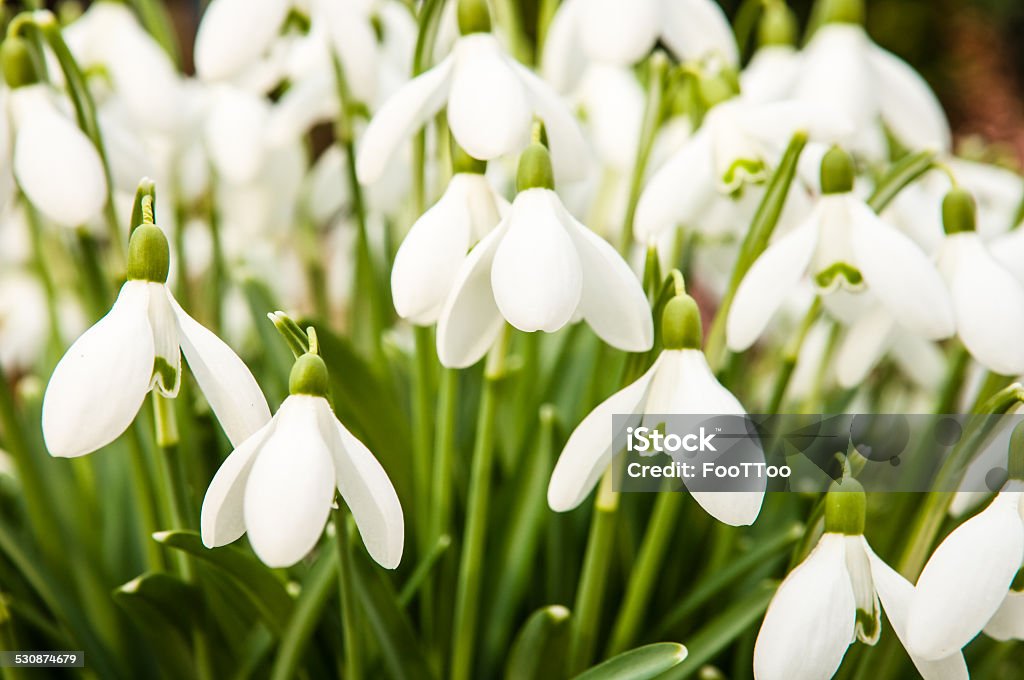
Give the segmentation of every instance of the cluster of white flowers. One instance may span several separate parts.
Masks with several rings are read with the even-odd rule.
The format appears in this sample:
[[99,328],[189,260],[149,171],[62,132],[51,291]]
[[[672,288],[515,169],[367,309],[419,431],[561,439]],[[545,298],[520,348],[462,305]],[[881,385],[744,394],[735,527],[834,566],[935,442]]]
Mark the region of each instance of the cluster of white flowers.
[[[369,225],[371,242],[398,224],[411,223],[391,267],[391,295],[399,318],[436,329],[436,353],[443,367],[464,369],[485,357],[506,327],[550,334],[583,320],[605,344],[633,354],[661,350],[642,376],[597,406],[573,431],[551,476],[547,504],[560,513],[581,505],[611,463],[611,415],[633,413],[745,413],[743,405],[720,383],[706,357],[698,304],[681,290],[663,307],[662,332],[656,335],[650,300],[632,263],[649,247],[671,266],[680,230],[707,240],[694,262],[692,280],[722,304],[725,349],[743,353],[767,333],[786,338],[815,297],[840,333],[831,376],[843,387],[857,386],[887,355],[925,389],[938,383],[937,341],[955,337],[979,366],[1004,376],[1024,373],[1024,242],[1014,224],[1024,182],[1010,171],[955,157],[946,117],[928,85],[907,63],[876,45],[862,28],[858,2],[831,2],[810,42],[797,50],[785,4],[767,1],[760,46],[745,68],[726,17],[713,0],[565,0],[553,15],[536,71],[514,57],[483,0],[444,2],[430,54],[417,53],[417,20],[398,0],[212,0],[194,42],[195,77],[185,77],[125,5],[98,1],[61,31],[70,55],[50,45],[37,54],[23,36],[5,45],[0,187],[0,267],[0,359],[6,368],[38,362],[48,337],[81,329],[81,308],[47,314],[32,245],[41,221],[90,233],[110,221],[114,248],[128,239],[126,280],[110,312],[72,343],[50,377],[41,414],[46,445],[54,456],[80,456],[109,444],[131,425],[150,391],[174,398],[181,382],[181,354],[234,448],[207,490],[201,525],[206,546],[222,546],[247,533],[255,553],[270,566],[290,566],[314,549],[338,492],[350,508],[368,551],[384,568],[396,568],[403,552],[404,522],[398,495],[375,456],[336,419],[327,399],[327,368],[314,346],[296,361],[287,398],[273,417],[256,379],[230,346],[192,318],[171,295],[171,286],[224,266],[267,283],[286,308],[309,312],[315,306],[304,277],[303,224],[327,236],[329,314],[339,314],[367,291],[350,289],[353,232]],[[883,612],[925,678],[968,677],[961,649],[983,630],[997,639],[1024,639],[1024,594],[1010,590],[1024,555],[1024,488],[1011,463],[1011,479],[990,505],[943,540],[914,586],[875,554],[864,537],[864,494],[846,488],[829,492],[823,536],[782,583],[764,618],[753,661],[757,680],[832,677],[852,641],[877,642]],[[726,262],[744,261],[743,242],[793,139],[806,143],[785,193],[777,197],[778,226],[731,289]],[[883,206],[870,202],[897,149],[933,153],[930,169]],[[730,493],[692,493],[711,516],[732,526],[751,525],[761,512],[763,490]],[[154,177],[164,206],[181,206],[122,232],[140,176]],[[339,144],[313,158],[306,142],[319,126],[339,120]],[[76,62],[96,110],[82,109],[64,59]],[[440,158],[412,178],[410,158]],[[437,202],[408,209],[423,188]],[[227,338],[241,341],[247,328],[227,328]],[[177,269],[170,241],[189,266]],[[38,26],[55,24],[51,14],[39,13]]]

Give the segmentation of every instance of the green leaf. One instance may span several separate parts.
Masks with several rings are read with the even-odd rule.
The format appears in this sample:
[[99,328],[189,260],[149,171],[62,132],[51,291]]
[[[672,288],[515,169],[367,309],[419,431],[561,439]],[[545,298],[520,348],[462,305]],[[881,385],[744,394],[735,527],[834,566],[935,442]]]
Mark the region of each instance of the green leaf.
[[935,155],[934,151],[922,151],[906,155],[893,165],[878,184],[866,203],[877,213],[882,212],[885,208],[896,196],[904,188],[934,167]]
[[567,651],[570,611],[562,605],[553,605],[539,609],[530,616],[518,634],[509,654],[505,674],[506,680],[530,680],[561,676]]
[[170,677],[189,677],[194,673],[195,665],[189,642],[190,613],[200,602],[198,594],[193,587],[167,574],[155,573],[141,576],[115,590],[113,594],[114,599],[135,623],[137,628],[148,642],[158,667]]
[[278,650],[271,675],[271,680],[285,680],[295,677],[297,668],[301,665],[305,648],[313,634],[325,605],[330,598],[339,581],[335,577],[337,570],[337,552],[332,545],[326,543],[322,546],[320,556],[304,582],[293,615],[287,621]]
[[688,640],[688,647],[691,652],[685,662],[677,666],[664,676],[664,680],[682,680],[698,672],[701,668],[741,635],[763,615],[776,591],[779,582],[770,581],[762,584],[724,610]]
[[353,549],[351,564],[354,569],[354,582],[358,599],[370,629],[380,648],[382,660],[390,676],[403,679],[429,678],[429,664],[406,613],[400,606],[398,596],[390,581],[362,549]]
[[204,546],[198,533],[193,531],[165,531],[154,533],[153,538],[160,544],[184,551],[220,568],[232,577],[259,612],[273,632],[281,633],[284,623],[291,617],[295,604],[282,583],[274,576],[273,572],[257,560],[230,546],[209,549]]
[[576,680],[644,680],[656,677],[676,667],[687,658],[687,648],[680,644],[667,642],[647,645],[620,654],[576,676]]

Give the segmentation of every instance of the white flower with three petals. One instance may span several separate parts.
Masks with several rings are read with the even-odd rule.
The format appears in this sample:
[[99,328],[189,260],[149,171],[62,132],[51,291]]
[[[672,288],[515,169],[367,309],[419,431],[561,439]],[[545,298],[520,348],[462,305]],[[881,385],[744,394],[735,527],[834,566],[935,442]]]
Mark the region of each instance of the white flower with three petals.
[[378,110],[368,125],[358,146],[357,171],[361,184],[372,184],[380,178],[399,147],[440,110],[446,108],[448,125],[456,142],[474,159],[491,160],[522,149],[529,142],[531,125],[535,117],[542,120],[546,129],[557,175],[562,180],[579,179],[585,175],[589,150],[578,125],[568,107],[547,83],[507,54],[490,30],[486,7],[478,5],[480,19],[473,25],[459,24],[462,32],[449,55],[434,67],[407,83]]
[[852,193],[852,162],[842,149],[834,148],[827,153],[822,164],[822,180],[824,192],[809,217],[801,224],[772,243],[753,264],[738,287],[727,321],[727,344],[732,351],[743,351],[754,343],[785,299],[805,275],[809,275],[821,294],[827,294],[841,288],[854,292],[867,288],[900,324],[926,340],[949,337],[955,330],[953,313],[944,283],[934,265],[909,237],[883,221],[860,199]]
[[[129,248],[128,278],[110,311],[73,343],[54,369],[42,401],[42,427],[45,443],[52,456],[73,457],[90,453],[113,441],[130,426],[150,390],[156,389],[165,396],[176,396],[180,382],[180,358],[183,353],[200,388],[232,444],[243,441],[262,426],[271,415],[265,399],[249,369],[223,341],[188,315],[177,303],[165,284],[168,258],[166,237],[152,224],[136,227]],[[140,263],[154,249],[163,254]]]
[[857,640],[873,646],[878,641],[882,625],[880,613],[884,611],[897,637],[907,650],[917,670],[925,680],[961,680],[969,677],[964,659],[958,647],[936,657],[922,657],[909,644],[909,616],[915,594],[914,586],[875,554],[863,535],[865,493],[855,480],[845,479],[830,490],[826,499],[825,531],[812,551],[782,582],[769,605],[755,644],[754,655],[754,676],[756,680],[828,680],[836,673],[849,646]]
[[383,567],[394,570],[401,560],[404,543],[404,521],[400,502],[387,474],[368,448],[339,422],[327,400],[327,369],[321,357],[308,353],[298,358],[289,381],[290,394],[273,417],[247,439],[238,443],[213,478],[204,499],[201,516],[202,542],[209,548],[230,544],[246,532],[256,555],[270,567],[287,567],[297,562],[313,549],[323,532],[338,490],[350,510],[370,556]]
[[653,326],[647,300],[637,277],[615,249],[569,214],[554,191],[550,161],[546,148],[533,143],[520,159],[520,190],[502,222],[472,249],[460,268],[438,320],[437,349],[441,363],[448,367],[466,367],[481,359],[497,338],[504,320],[523,332],[555,332],[574,320],[584,319],[602,340],[622,350],[637,352],[649,349],[653,342]]
[[[700,347],[700,320],[696,303],[687,296],[678,296],[669,302],[664,313],[665,348],[647,372],[634,382],[612,395],[590,412],[571,434],[555,466],[548,488],[548,505],[557,512],[569,511],[582,503],[612,462],[614,451],[609,427],[615,414],[746,414],[742,405],[714,376]],[[691,494],[704,510],[720,521],[733,526],[751,525],[759,514],[765,490],[765,480],[759,479],[760,489],[744,491],[709,491],[691,490]],[[758,449],[760,460],[747,462],[764,464],[763,453]],[[673,334],[672,328],[683,330]]]
[[457,172],[451,179],[442,197],[415,222],[396,253],[391,279],[393,301],[398,315],[419,325],[429,325],[437,322],[440,312],[471,246],[486,236],[499,222],[508,209],[508,202],[495,192],[484,175],[476,172]]

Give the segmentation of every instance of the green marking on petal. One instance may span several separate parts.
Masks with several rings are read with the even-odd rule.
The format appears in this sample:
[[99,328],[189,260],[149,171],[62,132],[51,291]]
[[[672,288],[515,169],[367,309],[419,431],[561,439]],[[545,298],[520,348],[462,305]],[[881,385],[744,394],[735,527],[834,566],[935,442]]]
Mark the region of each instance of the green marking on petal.
[[153,375],[155,386],[166,396],[172,396],[177,393],[178,379],[178,368],[170,363],[166,358],[158,356],[154,358]]
[[871,612],[858,608],[856,612],[856,626],[858,633],[858,638],[865,642],[872,644],[877,641],[880,631],[879,614],[877,610]]
[[845,262],[837,262],[816,274],[814,278],[816,286],[824,292],[833,290],[841,285],[847,289],[856,290],[863,286],[863,276],[857,268]]
[[766,180],[768,175],[766,165],[762,160],[753,158],[742,158],[734,161],[728,168],[723,176],[723,183],[730,187],[735,186],[739,188],[745,183],[762,183]]

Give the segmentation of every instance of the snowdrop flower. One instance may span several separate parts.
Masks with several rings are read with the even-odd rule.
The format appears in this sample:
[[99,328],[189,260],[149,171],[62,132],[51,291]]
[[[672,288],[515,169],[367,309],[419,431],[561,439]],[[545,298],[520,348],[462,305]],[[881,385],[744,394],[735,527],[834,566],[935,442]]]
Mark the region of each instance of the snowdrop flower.
[[414,223],[396,254],[391,279],[391,286],[394,304],[399,316],[419,325],[429,325],[437,322],[443,305],[454,284],[461,265],[472,245],[484,237],[498,224],[508,208],[508,202],[494,191],[483,173],[483,163],[466,158],[463,153],[463,167],[453,175],[442,197]]
[[784,100],[791,96],[800,68],[800,54],[795,47],[798,29],[796,18],[786,3],[780,0],[766,3],[758,29],[758,49],[740,75],[741,90],[745,99],[755,102],[768,102]]
[[106,201],[107,182],[100,156],[91,141],[68,117],[54,99],[54,93],[48,85],[39,82],[30,60],[27,47],[21,38],[12,36],[4,40],[3,70],[11,90],[6,98],[7,110],[14,136],[13,159],[13,174],[28,200],[49,219],[62,226],[80,226],[99,214]]
[[913,652],[927,659],[939,658],[965,646],[982,630],[999,639],[1024,639],[1024,594],[1009,590],[1024,561],[1024,454],[1024,426],[1018,425],[1011,435],[1009,449],[1009,481],[984,510],[959,526],[937,547],[919,577],[909,613],[909,642]]
[[315,546],[327,522],[337,490],[348,505],[368,552],[383,568],[397,568],[403,552],[404,530],[402,507],[387,474],[370,451],[339,422],[327,400],[328,374],[324,361],[317,353],[315,335],[311,335],[310,352],[298,357],[289,379],[289,394],[275,415],[252,435],[239,443],[217,472],[206,493],[201,514],[201,531],[204,544],[210,548],[227,545],[247,533],[256,555],[270,567],[287,567],[297,562]]
[[169,249],[165,236],[157,226],[149,223],[137,227],[130,238],[127,278],[110,312],[74,342],[55,368],[45,392],[42,409],[42,429],[47,448],[54,457],[75,457],[95,451],[117,438],[131,424],[151,389],[169,397],[176,395],[180,382],[180,356],[183,351],[196,380],[231,442],[241,442],[270,419],[268,406],[253,376],[231,348],[183,311],[165,285],[169,266]]
[[740,93],[734,74],[724,71],[701,80],[702,97],[710,108],[700,128],[652,176],[639,198],[635,220],[637,239],[650,244],[682,222],[702,223],[709,208],[749,184],[761,183],[767,179],[773,164],[777,162],[794,134],[802,131],[812,140],[831,143],[844,139],[851,130],[842,114],[828,107],[791,100],[761,103],[746,98]]
[[939,269],[949,286],[958,335],[971,355],[987,368],[997,373],[1012,375],[1024,372],[1024,286],[994,258],[976,231],[976,208],[972,195],[962,189],[952,189],[943,200],[943,222],[948,235],[941,248],[938,259]]
[[653,326],[648,303],[637,277],[614,248],[570,215],[555,192],[551,160],[546,147],[534,142],[520,158],[517,180],[518,192],[508,212],[499,225],[474,247],[457,272],[451,291],[440,313],[437,332],[437,351],[442,364],[448,367],[467,367],[482,358],[499,334],[504,320],[523,332],[555,332],[574,320],[583,318],[607,344],[632,352],[647,351],[653,344]]
[[[557,512],[568,511],[578,506],[592,490],[613,459],[613,439],[609,439],[609,425],[614,414],[744,414],[745,410],[735,397],[715,378],[701,349],[702,341],[700,314],[695,301],[686,294],[676,295],[666,306],[662,318],[664,350],[644,375],[597,406],[574,430],[557,462],[548,487],[548,505]],[[705,491],[691,490],[691,494],[703,509],[720,521],[735,526],[751,525],[760,511],[765,487],[763,478],[758,489],[746,491]],[[762,452],[760,461],[746,461],[764,463]]]
[[360,183],[371,184],[378,180],[401,144],[445,106],[448,124],[457,143],[473,158],[490,160],[521,149],[527,144],[534,115],[543,120],[548,134],[559,180],[578,179],[585,175],[588,150],[581,132],[569,109],[550,86],[507,54],[492,34],[489,14],[484,0],[458,0],[460,36],[449,56],[433,68],[411,80],[379,109],[366,129],[358,149],[357,168]]
[[821,294],[827,294],[841,288],[856,293],[867,287],[894,318],[911,331],[926,339],[938,339],[950,336],[954,330],[953,315],[943,281],[932,263],[907,236],[884,222],[860,199],[852,193],[854,172],[851,157],[840,149],[834,148],[826,154],[821,167],[822,195],[810,216],[800,225],[776,240],[755,262],[739,286],[727,320],[727,344],[732,351],[743,351],[753,344],[787,296],[807,273]]
[[898,639],[909,651],[914,665],[925,680],[968,679],[966,664],[957,648],[931,660],[920,657],[908,645],[908,613],[915,595],[913,586],[875,554],[863,535],[865,497],[860,485],[852,479],[844,479],[841,484],[834,484],[826,497],[825,532],[807,558],[786,577],[770,603],[758,635],[754,651],[754,675],[756,680],[826,680],[836,673],[850,644],[857,640],[874,646],[881,631],[880,611],[884,609]]
[[680,61],[699,61],[713,56],[732,66],[738,65],[739,55],[731,27],[718,4],[710,0],[637,0],[627,3],[616,0],[565,0],[553,17],[545,43],[543,70],[545,77],[563,92],[572,88],[588,61],[619,66],[631,66],[646,56],[660,39]]
[[858,149],[873,156],[885,151],[880,119],[903,144],[914,148],[931,148],[948,151],[952,145],[949,126],[941,106],[928,85],[914,69],[901,59],[875,44],[863,29],[863,0],[836,0],[826,4],[825,20],[804,50],[801,69],[795,88],[795,96],[806,101],[832,105],[849,115],[860,132]]

